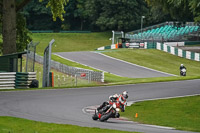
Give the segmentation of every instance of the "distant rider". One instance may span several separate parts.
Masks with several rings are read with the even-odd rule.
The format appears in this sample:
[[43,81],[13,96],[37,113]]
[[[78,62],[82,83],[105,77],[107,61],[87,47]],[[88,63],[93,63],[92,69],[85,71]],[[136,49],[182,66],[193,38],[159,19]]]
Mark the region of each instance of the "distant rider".
[[180,66],[180,74],[182,77],[182,69],[185,69],[186,71],[186,67],[182,64]]

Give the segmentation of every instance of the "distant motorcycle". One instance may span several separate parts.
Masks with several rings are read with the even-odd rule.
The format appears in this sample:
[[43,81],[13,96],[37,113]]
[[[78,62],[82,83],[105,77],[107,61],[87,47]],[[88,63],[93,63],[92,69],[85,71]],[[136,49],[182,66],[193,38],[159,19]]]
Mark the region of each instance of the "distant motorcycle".
[[182,69],[181,70],[180,75],[182,76],[186,76],[186,69],[184,68]]
[[92,117],[93,120],[98,120],[98,119],[102,122],[106,121],[110,118],[119,118],[120,116],[119,111],[122,110],[120,111],[124,112],[126,104],[127,103],[123,104],[120,102],[109,102],[109,105],[106,106],[100,110],[99,111],[98,113],[95,109],[95,113]]

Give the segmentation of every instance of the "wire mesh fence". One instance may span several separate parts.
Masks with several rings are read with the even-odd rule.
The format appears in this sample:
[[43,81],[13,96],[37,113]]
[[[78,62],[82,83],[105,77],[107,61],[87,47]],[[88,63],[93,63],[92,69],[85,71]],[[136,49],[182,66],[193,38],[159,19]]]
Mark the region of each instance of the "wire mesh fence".
[[26,64],[26,72],[34,72],[35,58],[36,47],[39,43],[40,42],[34,43],[32,42],[27,45],[27,49]]
[[[99,72],[86,69],[79,68],[75,67],[68,66],[64,64],[51,60],[51,68],[52,68],[58,71],[73,77],[80,78],[84,78],[89,81],[104,82],[104,72]],[[36,54],[35,57],[35,61],[41,64],[43,64],[43,57]],[[58,80],[62,78],[64,82],[64,79],[66,79],[66,76],[65,78],[59,77],[54,78]],[[85,74],[85,76],[84,76],[80,74]]]

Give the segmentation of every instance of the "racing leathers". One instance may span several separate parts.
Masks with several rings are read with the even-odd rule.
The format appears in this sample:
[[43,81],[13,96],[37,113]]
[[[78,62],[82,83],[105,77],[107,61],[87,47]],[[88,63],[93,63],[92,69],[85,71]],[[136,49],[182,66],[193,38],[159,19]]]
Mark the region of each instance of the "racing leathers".
[[[109,107],[110,103],[117,102],[121,102],[123,104],[127,103],[126,102],[126,98],[124,98],[122,94],[119,95],[117,94],[113,95],[112,94],[109,98],[109,101],[104,102],[101,106],[97,108],[98,113],[101,109],[102,112],[108,111],[107,110],[110,106]],[[123,112],[125,111],[125,106],[120,110]]]

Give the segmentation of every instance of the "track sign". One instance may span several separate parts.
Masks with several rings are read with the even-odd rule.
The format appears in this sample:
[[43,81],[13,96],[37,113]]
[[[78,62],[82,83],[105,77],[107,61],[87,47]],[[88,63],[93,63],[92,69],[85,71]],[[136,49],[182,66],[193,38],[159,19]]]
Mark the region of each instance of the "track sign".
[[85,77],[86,75],[86,73],[81,73],[81,77]]

